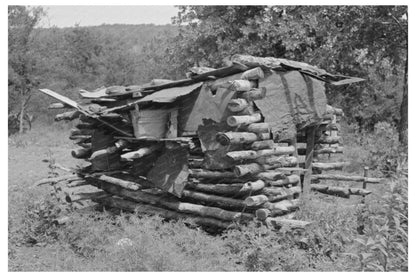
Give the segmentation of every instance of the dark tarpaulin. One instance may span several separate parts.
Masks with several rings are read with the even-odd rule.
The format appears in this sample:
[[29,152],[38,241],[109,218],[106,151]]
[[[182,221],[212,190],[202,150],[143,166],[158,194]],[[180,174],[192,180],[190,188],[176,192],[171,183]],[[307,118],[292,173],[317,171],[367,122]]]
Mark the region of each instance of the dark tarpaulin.
[[148,180],[152,182],[156,186],[161,189],[168,192],[180,197],[185,186],[186,185],[189,173],[188,166],[188,153],[187,149],[183,147],[178,146],[170,149],[166,149],[164,153],[160,156],[155,163],[153,168],[149,172],[147,176]]
[[304,127],[315,124],[322,119],[326,109],[327,101],[325,91],[324,83],[301,73],[297,71],[281,72],[273,72],[259,82],[259,87],[266,87],[266,98],[259,100],[255,100],[255,103],[265,118],[265,122],[269,123],[271,127],[274,136],[280,140],[293,138],[296,134],[297,130]]
[[227,108],[228,103],[234,96],[236,92],[227,88],[218,88],[215,95],[211,92],[209,85],[205,83],[199,92],[194,92],[189,96],[184,98],[180,106],[178,118],[179,129],[179,133],[195,133],[197,130],[199,125],[203,125],[203,119],[211,119],[218,122],[226,118],[230,115],[230,111]]

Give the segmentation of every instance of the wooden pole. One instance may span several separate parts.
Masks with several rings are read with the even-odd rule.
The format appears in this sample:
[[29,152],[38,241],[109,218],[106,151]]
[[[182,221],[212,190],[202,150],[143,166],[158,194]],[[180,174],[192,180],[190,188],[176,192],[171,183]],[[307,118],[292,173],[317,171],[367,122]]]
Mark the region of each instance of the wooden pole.
[[196,204],[181,202],[173,198],[170,198],[163,196],[154,195],[140,191],[132,191],[119,187],[115,187],[114,185],[103,183],[99,187],[104,190],[111,194],[115,195],[135,201],[141,202],[154,205],[159,205],[165,208],[180,212],[188,213],[204,217],[212,217],[218,219],[227,221],[242,220],[250,220],[255,217],[252,214],[228,211],[220,208],[200,205]]
[[201,169],[191,169],[190,172],[190,177],[200,178],[213,179],[233,178],[235,178],[237,177],[234,172],[226,171],[213,171]]
[[310,188],[312,172],[312,164],[314,152],[315,140],[315,136],[316,126],[306,128],[306,133],[307,139],[306,152],[305,167],[303,167],[307,170],[305,173],[303,181],[302,188],[303,193],[308,194],[309,194],[311,188]]
[[260,180],[244,183],[225,184],[221,183],[217,184],[191,183],[189,183],[185,188],[191,188],[194,190],[209,193],[220,195],[230,195],[249,194],[249,193],[262,190],[265,186],[264,182]]
[[295,147],[293,146],[278,146],[278,144],[274,144],[273,148],[271,149],[266,149],[258,150],[257,152],[257,156],[259,157],[275,155],[288,155],[294,153],[295,149]]
[[229,116],[227,119],[227,124],[232,127],[234,127],[240,125],[247,125],[253,123],[259,122],[261,119],[261,115],[260,113],[256,113],[251,115]]
[[204,203],[210,203],[211,205],[227,209],[244,209],[245,205],[244,201],[240,199],[235,199],[216,195],[212,195],[194,191],[188,190],[183,190],[182,193],[182,197],[186,198],[187,199],[191,199],[197,201],[201,201]]
[[273,148],[275,144],[273,140],[265,140],[263,141],[256,141],[252,143],[251,148],[253,150],[271,149]]
[[[364,179],[362,187],[365,190],[367,187],[367,183],[365,179],[368,178],[369,167],[365,166],[364,169]],[[366,202],[365,201],[365,195],[363,195],[362,203]]]
[[159,215],[164,218],[171,219],[189,219],[193,221],[198,225],[211,226],[215,226],[221,228],[226,228],[230,226],[231,222],[227,222],[212,218],[200,217],[169,210],[151,205],[147,204],[139,203],[128,200],[112,197],[94,200],[99,203],[105,206],[116,208],[126,211],[131,212],[137,212],[140,214],[155,215]]
[[338,175],[334,174],[318,174],[316,175],[312,175],[312,180],[329,180],[344,181],[359,182],[363,182],[363,188],[365,188],[367,183],[381,183],[383,179],[367,177],[359,176]]

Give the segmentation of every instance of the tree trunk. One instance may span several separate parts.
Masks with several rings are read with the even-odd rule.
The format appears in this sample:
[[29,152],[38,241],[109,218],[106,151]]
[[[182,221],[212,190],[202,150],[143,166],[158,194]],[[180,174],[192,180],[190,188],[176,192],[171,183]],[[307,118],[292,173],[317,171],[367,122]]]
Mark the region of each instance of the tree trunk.
[[[22,93],[21,107],[20,111],[19,120],[19,132],[20,134],[24,132],[24,119],[26,112],[27,105],[31,97],[31,95],[24,96],[24,93]],[[25,90],[25,87],[24,89],[21,90]]]
[[404,76],[403,91],[402,104],[401,102],[400,112],[399,133],[399,140],[402,144],[407,146],[408,140],[408,54],[406,54],[405,69]]

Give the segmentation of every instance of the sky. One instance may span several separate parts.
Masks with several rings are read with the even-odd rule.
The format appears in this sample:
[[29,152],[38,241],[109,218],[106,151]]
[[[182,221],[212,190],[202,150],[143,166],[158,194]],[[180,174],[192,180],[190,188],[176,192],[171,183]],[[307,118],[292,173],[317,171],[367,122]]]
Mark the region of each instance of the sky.
[[177,15],[178,9],[173,6],[43,6],[47,12],[47,17],[45,17],[41,23],[41,26],[46,28],[54,26],[61,27],[70,27],[78,24],[81,26],[91,26],[104,24],[147,24],[152,23],[157,25],[170,24],[173,16]]

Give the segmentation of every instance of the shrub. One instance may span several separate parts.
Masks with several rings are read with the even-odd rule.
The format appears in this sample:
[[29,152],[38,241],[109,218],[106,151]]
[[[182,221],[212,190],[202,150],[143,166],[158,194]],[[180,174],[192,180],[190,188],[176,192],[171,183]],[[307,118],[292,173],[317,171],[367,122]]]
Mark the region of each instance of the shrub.
[[407,178],[397,178],[391,182],[389,189],[381,199],[378,199],[378,203],[366,204],[363,208],[362,219],[362,223],[364,227],[364,236],[355,239],[358,249],[355,253],[350,254],[360,262],[359,270],[370,271],[408,271],[408,197]]

